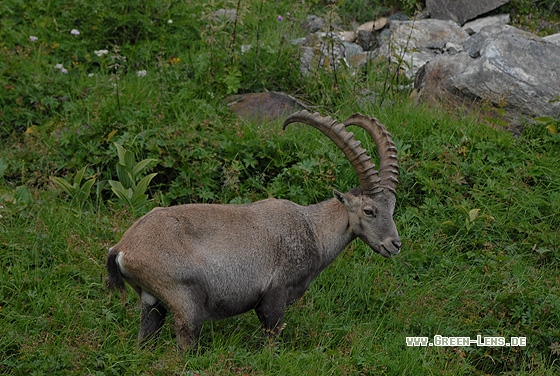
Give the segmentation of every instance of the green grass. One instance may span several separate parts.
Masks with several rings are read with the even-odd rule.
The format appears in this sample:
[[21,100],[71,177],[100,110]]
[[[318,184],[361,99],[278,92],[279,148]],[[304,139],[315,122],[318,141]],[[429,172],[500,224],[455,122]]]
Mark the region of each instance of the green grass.
[[[406,94],[394,90],[392,69],[379,62],[356,76],[347,71],[317,72],[308,77],[299,75],[297,49],[288,42],[304,34],[298,23],[309,10],[302,2],[221,1],[133,2],[126,9],[112,1],[83,2],[41,1],[34,4],[12,0],[0,5],[0,341],[0,373],[18,375],[67,374],[102,375],[208,375],[365,374],[442,375],[501,374],[554,375],[559,373],[560,337],[560,138],[542,125],[527,125],[521,137],[488,127],[475,118],[411,104]],[[204,325],[198,352],[178,352],[170,316],[154,349],[141,349],[136,344],[139,322],[138,299],[130,288],[123,305],[120,296],[106,292],[104,263],[107,251],[140,214],[153,206],[197,202],[245,203],[273,196],[308,205],[331,197],[333,188],[347,191],[359,183],[349,164],[331,142],[311,128],[295,124],[282,132],[280,123],[259,124],[238,119],[222,103],[227,94],[281,89],[317,107],[322,114],[342,119],[357,111],[378,117],[390,130],[398,147],[401,168],[395,219],[404,244],[401,255],[389,260],[381,258],[360,241],[354,242],[315,280],[304,297],[288,309],[283,339],[275,346],[265,342],[254,312]],[[120,202],[108,182],[119,180],[116,167],[119,162],[115,141],[133,153],[136,161],[158,159],[139,175],[157,174],[148,187],[149,204],[136,210]],[[406,336],[526,336],[527,347],[406,347]],[[55,183],[54,176],[73,182],[77,172],[86,166],[83,182],[96,177],[88,197],[69,195]],[[221,7],[236,8],[240,3],[238,24],[209,21],[207,15]],[[356,99],[364,88],[384,93],[377,102],[364,102]],[[341,19],[358,19],[349,3],[340,3]],[[375,146],[360,130],[354,130],[373,155]],[[99,57],[93,51],[107,48],[110,54]],[[67,75],[53,67],[60,62],[68,71]],[[254,45],[248,53],[240,53],[243,44]],[[75,27],[81,35],[69,33]]]

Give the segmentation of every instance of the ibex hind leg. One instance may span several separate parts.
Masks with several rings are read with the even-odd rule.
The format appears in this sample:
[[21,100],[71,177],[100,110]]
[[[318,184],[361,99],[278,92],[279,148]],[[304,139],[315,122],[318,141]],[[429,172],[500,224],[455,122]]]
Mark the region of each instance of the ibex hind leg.
[[203,302],[196,298],[196,294],[192,294],[188,291],[182,290],[183,291],[177,292],[175,296],[181,296],[180,301],[175,300],[169,303],[169,308],[174,316],[177,340],[179,348],[182,350],[186,350],[191,349],[196,350],[198,345],[198,340],[200,336],[203,324],[204,317],[203,306]]
[[280,335],[283,329],[283,319],[286,309],[285,298],[283,294],[280,292],[276,294],[272,293],[265,294],[255,309],[256,313],[262,325],[263,331],[267,337],[276,338]]
[[161,328],[164,324],[167,311],[163,304],[152,295],[143,290],[141,293],[141,299],[142,303],[140,324],[139,339],[140,343],[144,346],[152,339],[157,339]]

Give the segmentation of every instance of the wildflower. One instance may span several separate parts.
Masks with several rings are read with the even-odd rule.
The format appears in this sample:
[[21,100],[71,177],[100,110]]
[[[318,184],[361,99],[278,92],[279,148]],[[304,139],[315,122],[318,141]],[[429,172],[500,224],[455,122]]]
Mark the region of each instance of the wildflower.
[[172,24],[173,22],[172,18],[171,20],[170,18],[167,22],[168,24]]
[[72,29],[70,33],[73,35],[80,35],[80,31],[76,29]]
[[107,50],[94,50],[94,54],[98,56],[99,57],[101,57],[108,54],[110,52]]
[[140,77],[145,77],[147,75],[147,71],[145,70],[140,70],[136,72],[137,76]]
[[29,39],[29,41],[34,42],[38,40],[38,37],[34,36],[30,36]]
[[283,16],[279,15],[278,14],[277,20],[279,21],[283,21]]
[[180,62],[180,59],[176,57],[172,57],[174,58],[169,59],[168,63],[171,65],[174,65]]
[[88,77],[93,77],[94,75],[94,73],[90,73],[89,72]]
[[64,66],[63,65],[59,63],[54,66],[55,69],[59,69],[63,74],[67,74],[68,72],[68,70],[64,68]]

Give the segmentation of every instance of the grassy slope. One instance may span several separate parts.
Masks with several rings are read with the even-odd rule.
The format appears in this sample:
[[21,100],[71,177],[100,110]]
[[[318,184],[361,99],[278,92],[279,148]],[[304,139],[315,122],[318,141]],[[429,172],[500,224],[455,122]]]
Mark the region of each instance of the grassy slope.
[[[412,106],[400,94],[389,91],[384,105],[355,101],[357,91],[385,84],[385,72],[372,70],[359,79],[338,71],[336,91],[332,72],[308,79],[290,71],[292,50],[283,39],[298,36],[297,22],[278,24],[277,14],[301,17],[307,9],[288,2],[263,5],[260,22],[256,16],[261,3],[244,4],[244,21],[236,30],[237,44],[263,42],[259,55],[243,55],[229,50],[234,26],[202,22],[200,15],[219,8],[197,2],[145,6],[134,18],[111,3],[76,3],[2,4],[2,109],[0,164],[0,372],[10,374],[444,374],[500,373],[557,374],[560,336],[560,308],[558,266],[560,247],[560,158],[558,138],[543,127],[529,127],[519,139],[487,127],[470,118],[452,117],[435,110]],[[258,321],[253,313],[205,325],[198,354],[177,353],[171,324],[166,325],[155,350],[138,349],[135,343],[139,318],[136,296],[130,291],[123,306],[118,296],[108,296],[103,284],[106,250],[135,219],[111,193],[106,180],[116,179],[114,140],[133,150],[138,158],[156,157],[160,162],[149,171],[159,172],[149,192],[156,205],[195,201],[244,202],[271,196],[287,198],[305,204],[328,198],[332,187],[344,190],[357,184],[354,174],[336,148],[312,130],[297,125],[282,133],[278,123],[263,125],[242,122],[232,117],[220,102],[228,92],[265,89],[291,91],[318,105],[322,112],[341,119],[357,110],[376,115],[387,125],[399,147],[401,171],[396,220],[405,245],[399,258],[383,260],[357,240],[316,280],[303,298],[288,310],[283,342],[275,347],[263,346]],[[405,336],[526,336],[526,348],[484,347],[406,347]],[[96,174],[98,183],[82,208],[52,185],[51,175],[70,176],[87,164],[87,177]],[[91,51],[111,46],[118,42],[125,60],[97,56]],[[61,61],[70,70],[66,76],[52,67]],[[82,31],[79,38],[69,33],[74,26]],[[137,77],[136,70],[147,69],[147,77]],[[41,38],[33,44],[27,40],[30,34]],[[357,132],[369,149],[372,143]]]

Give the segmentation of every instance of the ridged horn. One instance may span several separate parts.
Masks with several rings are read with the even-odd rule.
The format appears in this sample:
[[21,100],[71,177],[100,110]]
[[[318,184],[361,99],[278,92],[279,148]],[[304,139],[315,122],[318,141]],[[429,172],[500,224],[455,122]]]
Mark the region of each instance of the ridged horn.
[[380,179],[379,172],[375,170],[375,166],[368,155],[366,150],[361,146],[361,142],[355,139],[353,133],[346,130],[345,125],[336,121],[331,117],[323,117],[318,113],[312,114],[305,110],[301,110],[287,117],[283,125],[283,130],[288,125],[295,122],[303,123],[314,127],[319,130],[332,140],[342,151],[350,162],[358,176],[363,194],[372,195],[379,191]]
[[365,129],[377,145],[379,157],[379,166],[380,184],[381,188],[387,188],[396,194],[396,189],[398,182],[399,167],[398,166],[397,148],[385,126],[376,119],[369,116],[356,113],[347,118],[343,123],[346,126],[355,125]]

